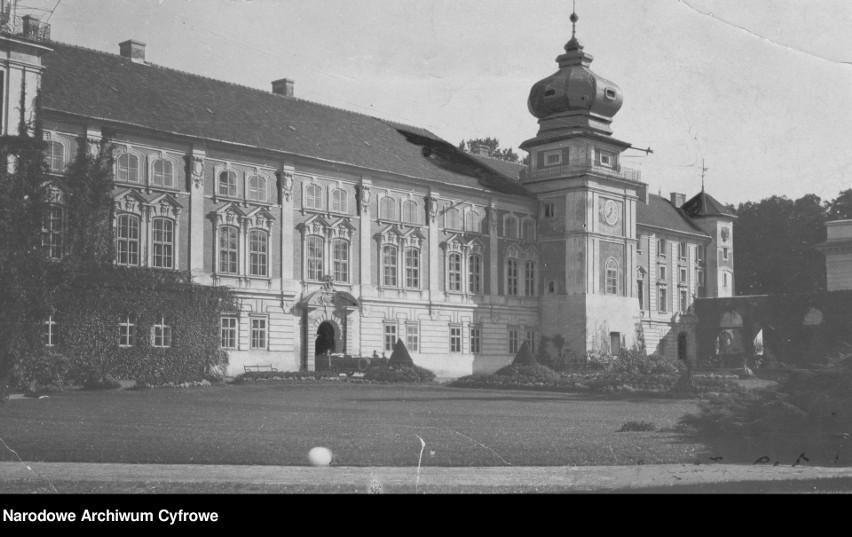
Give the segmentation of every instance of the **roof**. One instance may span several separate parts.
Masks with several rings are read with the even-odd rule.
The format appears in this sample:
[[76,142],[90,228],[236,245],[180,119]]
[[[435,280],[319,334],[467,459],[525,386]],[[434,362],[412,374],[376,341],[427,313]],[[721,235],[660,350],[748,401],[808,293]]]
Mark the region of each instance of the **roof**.
[[525,165],[516,162],[512,162],[492,157],[473,154],[470,154],[475,160],[497,172],[516,181],[520,181],[520,175],[522,170],[526,169]]
[[427,130],[384,120],[324,105],[149,64],[139,64],[121,56],[60,43],[52,43],[53,52],[45,56],[45,70],[42,83],[43,109],[164,132],[322,159],[327,161],[459,186],[489,189],[508,194],[530,195],[527,190],[492,167],[488,167]]
[[730,218],[737,218],[736,214],[703,190],[700,193],[685,203],[681,207],[690,217],[695,218],[714,216],[722,216]]
[[654,227],[676,232],[709,237],[706,233],[693,223],[682,209],[676,208],[669,200],[658,195],[649,194],[647,204],[640,201],[637,205],[637,226]]

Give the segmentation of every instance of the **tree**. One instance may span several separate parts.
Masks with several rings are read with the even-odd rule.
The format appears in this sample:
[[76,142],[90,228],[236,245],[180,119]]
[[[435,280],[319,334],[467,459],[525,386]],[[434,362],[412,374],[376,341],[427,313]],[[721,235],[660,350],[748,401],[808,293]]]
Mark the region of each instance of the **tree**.
[[48,267],[42,246],[42,221],[46,207],[44,178],[46,170],[39,109],[37,96],[34,126],[26,123],[25,104],[26,86],[23,86],[20,106],[21,116],[17,135],[0,137],[0,386],[17,361],[40,348],[43,323],[48,313],[50,290],[46,284]]
[[475,153],[474,146],[479,145],[484,145],[488,147],[490,157],[516,163],[528,164],[528,156],[521,162],[519,155],[510,148],[500,148],[500,142],[495,138],[488,137],[461,141],[458,147],[460,150]]
[[833,201],[827,203],[827,220],[835,220],[852,219],[852,189],[843,190]]
[[825,290],[824,256],[813,246],[825,240],[826,207],[817,195],[809,194],[797,200],[791,200],[783,196],[772,196],[761,201],[740,204],[736,212],[739,218],[734,225],[734,245],[738,294],[757,294],[816,292]]

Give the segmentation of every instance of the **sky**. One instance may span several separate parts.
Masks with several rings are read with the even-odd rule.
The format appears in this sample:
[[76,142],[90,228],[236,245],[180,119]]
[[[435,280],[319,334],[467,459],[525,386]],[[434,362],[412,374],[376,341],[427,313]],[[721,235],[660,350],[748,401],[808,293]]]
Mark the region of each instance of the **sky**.
[[[512,149],[536,134],[538,126],[525,105],[532,84],[558,70],[555,61],[571,34],[569,0],[19,0],[19,13],[28,10],[50,23],[54,40],[118,54],[118,43],[131,38],[146,42],[148,62],[268,91],[276,78],[294,79],[296,97],[429,129],[455,145],[463,139],[491,136]],[[811,192],[828,201],[852,186],[852,31],[852,3],[848,0],[577,0],[577,36],[594,59],[591,69],[621,87],[625,103],[613,122],[614,137],[655,152],[626,151],[621,163],[639,170],[652,192],[681,192],[690,196],[700,190],[703,161],[707,191],[726,204],[756,201],[775,194],[795,198]]]

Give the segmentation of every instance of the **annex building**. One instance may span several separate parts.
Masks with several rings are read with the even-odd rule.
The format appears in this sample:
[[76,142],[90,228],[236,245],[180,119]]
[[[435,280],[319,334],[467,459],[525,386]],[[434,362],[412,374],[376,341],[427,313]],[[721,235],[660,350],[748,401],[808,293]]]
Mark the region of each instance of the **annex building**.
[[[527,105],[540,126],[521,147],[531,155],[528,167],[465,152],[427,130],[319,104],[296,96],[292,80],[276,80],[266,92],[154,65],[145,61],[145,44],[129,39],[113,54],[50,41],[48,27],[29,17],[17,24],[6,24],[0,37],[0,123],[3,133],[14,133],[20,119],[21,92],[30,104],[40,86],[53,196],[44,236],[51,256],[62,257],[65,214],[61,177],[85,140],[94,148],[106,136],[114,146],[116,264],[190,272],[199,284],[232,288],[240,307],[221,319],[221,343],[229,352],[232,372],[242,372],[244,365],[269,364],[280,370],[314,369],[316,355],[328,352],[367,355],[389,353],[397,338],[404,340],[415,362],[445,377],[492,371],[508,363],[525,340],[535,349],[542,337],[562,336],[574,357],[615,352],[632,341],[641,324],[648,347],[674,359],[695,356],[697,319],[691,309],[696,297],[730,297],[734,292],[732,213],[703,190],[689,201],[681,193],[665,198],[651,194],[638,172],[621,165],[620,156],[631,144],[614,137],[610,124],[623,105],[622,89],[591,71],[592,57],[573,36],[557,59],[558,71],[533,85]],[[134,311],[116,319],[116,350],[121,352],[118,327],[134,324]]]

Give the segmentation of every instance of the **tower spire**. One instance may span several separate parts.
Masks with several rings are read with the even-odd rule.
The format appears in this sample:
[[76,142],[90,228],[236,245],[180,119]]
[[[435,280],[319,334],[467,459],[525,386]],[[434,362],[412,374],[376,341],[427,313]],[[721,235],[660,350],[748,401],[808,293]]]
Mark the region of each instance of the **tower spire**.
[[702,160],[702,164],[701,185],[701,192],[704,193],[705,189],[705,175],[706,173],[709,169],[705,166],[705,162],[703,158]]
[[572,39],[574,39],[576,35],[576,24],[579,19],[578,15],[576,13],[576,0],[573,1],[573,6],[572,13],[570,17],[570,19],[572,23]]

